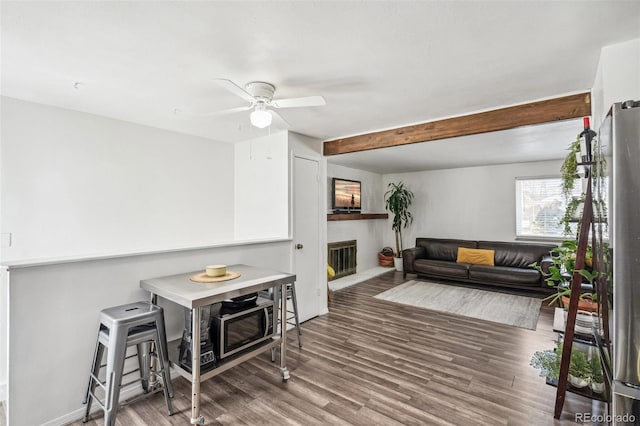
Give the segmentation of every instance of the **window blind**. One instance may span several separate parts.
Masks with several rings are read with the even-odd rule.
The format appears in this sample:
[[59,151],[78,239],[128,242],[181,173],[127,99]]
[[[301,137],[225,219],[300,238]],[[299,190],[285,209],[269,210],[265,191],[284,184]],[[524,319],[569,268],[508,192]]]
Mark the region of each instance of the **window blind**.
[[[561,238],[565,236],[563,227],[560,222],[564,215],[567,204],[562,191],[562,182],[560,178],[540,178],[524,179],[517,178],[516,183],[516,236],[521,237],[540,237]],[[578,198],[582,193],[581,180],[577,179],[571,196]],[[605,207],[608,203],[608,186],[605,182],[599,189],[604,188],[602,196]],[[572,235],[575,235],[577,224],[571,224]]]

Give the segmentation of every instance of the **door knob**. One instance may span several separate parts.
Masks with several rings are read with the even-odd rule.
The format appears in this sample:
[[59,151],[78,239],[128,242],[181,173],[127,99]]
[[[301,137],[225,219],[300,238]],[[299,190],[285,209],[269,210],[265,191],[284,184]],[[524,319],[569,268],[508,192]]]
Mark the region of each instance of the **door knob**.
[[302,249],[303,247],[303,245],[301,244],[296,244],[295,248],[298,249]]

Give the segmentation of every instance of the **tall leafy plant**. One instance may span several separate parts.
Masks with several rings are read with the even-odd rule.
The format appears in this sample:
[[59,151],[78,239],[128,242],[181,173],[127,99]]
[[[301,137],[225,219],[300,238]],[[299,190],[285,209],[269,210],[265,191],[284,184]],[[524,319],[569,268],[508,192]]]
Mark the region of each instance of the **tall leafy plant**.
[[406,188],[402,182],[398,183],[389,183],[388,190],[385,194],[385,208],[393,214],[392,230],[395,230],[396,246],[396,257],[401,257],[402,249],[402,229],[407,227],[413,221],[413,217],[409,209],[412,203],[414,195],[411,191]]

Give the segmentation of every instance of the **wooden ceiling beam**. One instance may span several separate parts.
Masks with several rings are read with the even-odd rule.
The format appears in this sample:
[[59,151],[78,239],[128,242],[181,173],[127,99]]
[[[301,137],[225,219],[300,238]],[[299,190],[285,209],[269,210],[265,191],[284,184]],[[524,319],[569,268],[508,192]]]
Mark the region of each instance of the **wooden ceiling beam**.
[[456,137],[503,130],[524,126],[564,120],[587,116],[591,115],[591,99],[589,91],[577,94],[519,105],[483,112],[424,123],[393,129],[326,141],[323,145],[323,151],[326,156],[384,148]]

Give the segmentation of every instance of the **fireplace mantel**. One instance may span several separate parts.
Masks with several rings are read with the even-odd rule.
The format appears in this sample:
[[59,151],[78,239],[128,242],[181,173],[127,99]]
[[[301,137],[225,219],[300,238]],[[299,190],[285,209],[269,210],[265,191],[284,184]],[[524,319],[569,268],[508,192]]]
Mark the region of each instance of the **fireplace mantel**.
[[388,219],[388,213],[342,213],[340,214],[327,214],[327,221],[355,220],[383,219]]

